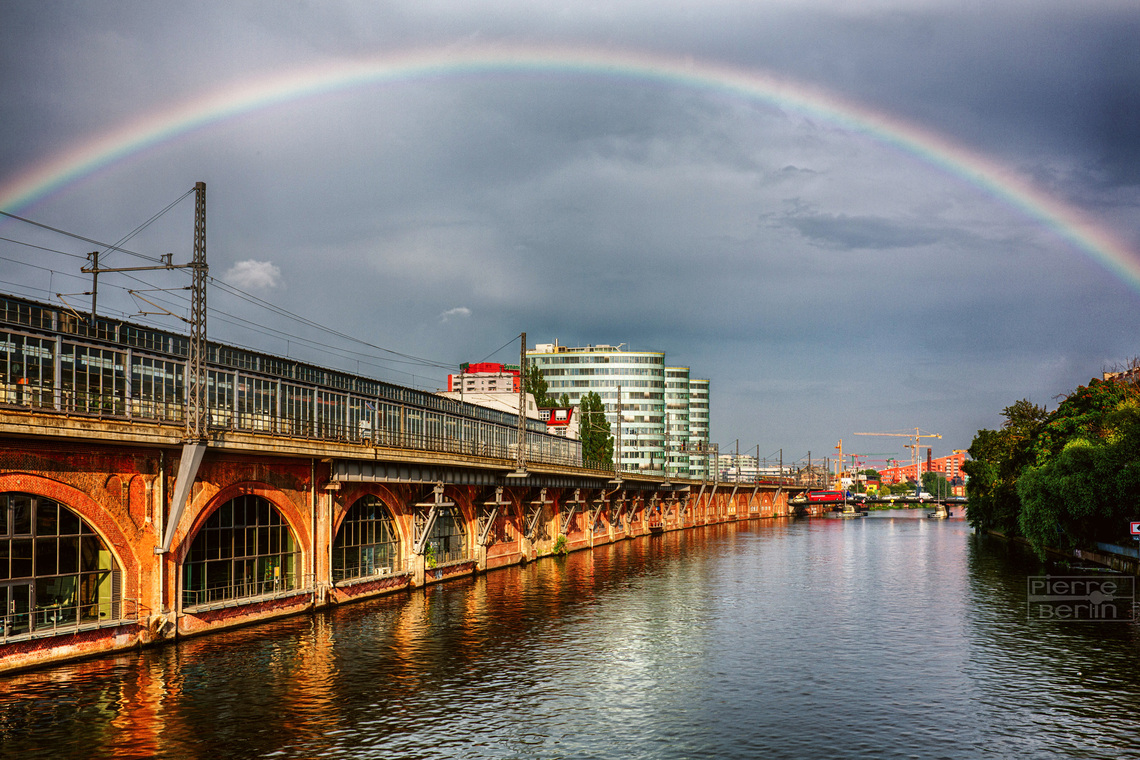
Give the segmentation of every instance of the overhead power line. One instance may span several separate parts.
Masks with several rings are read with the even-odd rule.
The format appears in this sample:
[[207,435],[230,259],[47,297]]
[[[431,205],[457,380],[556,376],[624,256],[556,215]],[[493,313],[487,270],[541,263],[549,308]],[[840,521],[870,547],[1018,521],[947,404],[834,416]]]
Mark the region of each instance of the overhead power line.
[[[210,277],[211,284],[225,293],[276,315],[387,356],[383,357],[349,349],[335,349],[327,344],[277,329],[210,307],[208,312],[227,317],[226,323],[263,334],[274,334],[278,337],[319,348],[359,362],[363,358],[371,358],[387,364],[401,364],[446,370],[453,369],[453,363],[434,360],[390,349],[356,337],[293,312],[240,289],[216,277]],[[112,244],[29,219],[6,211],[0,211],[0,215],[52,232],[101,247],[105,252],[118,251],[149,261],[161,263],[163,258],[146,255],[121,247],[195,191],[191,188],[117,242]],[[180,307],[171,304],[172,308],[186,308],[190,299],[168,288],[162,288],[131,273],[120,272],[128,279],[148,288],[168,291],[171,298],[181,303]],[[71,257],[87,259],[85,255],[70,253],[8,238],[0,238],[5,241]],[[402,371],[391,367],[370,365],[390,371]],[[128,288],[112,285],[110,287],[130,292]],[[61,275],[66,274],[55,270],[47,270]]]
[[[73,233],[41,223],[7,212],[0,210],[0,215],[10,218],[53,232],[102,247],[107,250],[111,250],[113,246],[107,243]],[[120,250],[126,253],[156,261],[159,260],[139,253],[120,248],[115,250]]]

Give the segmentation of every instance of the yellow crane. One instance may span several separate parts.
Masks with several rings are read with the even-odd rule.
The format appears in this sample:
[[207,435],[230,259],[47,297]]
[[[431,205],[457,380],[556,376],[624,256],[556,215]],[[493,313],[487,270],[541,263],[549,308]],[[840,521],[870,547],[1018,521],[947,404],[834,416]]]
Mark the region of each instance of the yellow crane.
[[912,449],[912,462],[915,466],[917,488],[921,490],[922,483],[921,476],[921,461],[919,455],[919,449],[922,438],[936,438],[940,439],[942,435],[925,432],[916,427],[913,433],[855,433],[855,435],[895,437],[904,437],[913,439],[913,444],[906,444],[905,447]]

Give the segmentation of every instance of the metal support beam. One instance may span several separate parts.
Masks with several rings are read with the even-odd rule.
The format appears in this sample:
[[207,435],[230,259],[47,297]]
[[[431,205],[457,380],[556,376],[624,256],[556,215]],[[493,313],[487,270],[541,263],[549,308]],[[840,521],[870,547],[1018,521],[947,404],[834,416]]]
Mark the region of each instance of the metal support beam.
[[156,554],[165,554],[170,550],[174,534],[192,490],[192,486],[195,480],[207,447],[206,442],[195,441],[184,443],[170,514],[167,523],[162,545],[154,550]]
[[613,504],[616,508],[616,510],[612,512],[613,516],[611,524],[622,526],[621,519],[625,510],[627,499],[627,494],[625,490],[623,490],[617,500]]
[[607,500],[606,495],[603,489],[596,498],[597,507],[592,512],[590,526],[592,531],[597,522],[601,511],[606,506]]
[[[483,510],[478,522],[479,530],[478,544],[484,546],[489,545],[488,539],[491,531],[497,518],[499,507],[510,505],[509,501],[503,499],[503,487],[500,486],[495,489],[495,497],[494,501],[485,501],[483,505]],[[490,507],[489,511],[486,510]]]
[[530,502],[532,507],[528,514],[526,530],[526,538],[531,541],[534,541],[536,536],[538,523],[545,506],[554,503],[546,500],[547,489],[542,487],[538,499]]
[[434,488],[434,501],[414,504],[417,508],[428,508],[426,517],[422,511],[417,511],[413,520],[414,540],[413,553],[419,555],[423,554],[428,537],[433,527],[440,508],[454,506],[454,502],[444,500],[443,496],[444,490],[444,483],[438,483]]
[[573,499],[565,503],[569,506],[569,510],[564,518],[560,520],[559,530],[562,535],[566,535],[567,532],[566,527],[571,524],[578,506],[585,503],[581,498],[581,489],[575,489]]

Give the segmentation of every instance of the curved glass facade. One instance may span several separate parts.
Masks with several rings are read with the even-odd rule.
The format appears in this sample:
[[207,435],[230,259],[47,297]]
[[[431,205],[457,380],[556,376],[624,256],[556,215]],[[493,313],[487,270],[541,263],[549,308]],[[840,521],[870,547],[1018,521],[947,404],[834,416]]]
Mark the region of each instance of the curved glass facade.
[[690,369],[686,367],[665,367],[665,403],[667,463],[666,476],[688,478],[690,474],[688,447],[690,436],[689,408],[690,400]]
[[332,577],[334,581],[388,574],[396,571],[400,561],[400,540],[394,521],[389,511],[378,498],[372,495],[367,495],[358,500],[351,508],[341,524],[334,541],[332,552]]
[[706,379],[689,379],[689,424],[690,434],[689,457],[691,478],[706,478],[710,476],[711,470],[709,458],[710,441],[709,414],[709,389],[710,381]]
[[195,537],[183,566],[182,590],[184,607],[207,605],[230,600],[255,597],[299,588],[300,555],[290,528],[276,508],[265,498],[254,495],[243,495],[224,503],[212,513]]
[[121,603],[121,569],[104,541],[84,519],[70,509],[48,498],[22,493],[0,493],[0,606],[0,638],[23,635],[119,620]]
[[618,347],[601,345],[581,348],[541,345],[528,353],[548,384],[548,395],[558,397],[565,393],[573,406],[579,404],[584,395],[593,391],[600,396],[617,445],[618,428],[619,388],[621,416],[620,440],[622,469],[627,471],[646,470],[662,470],[665,456],[665,379],[664,354],[660,352],[622,350]]

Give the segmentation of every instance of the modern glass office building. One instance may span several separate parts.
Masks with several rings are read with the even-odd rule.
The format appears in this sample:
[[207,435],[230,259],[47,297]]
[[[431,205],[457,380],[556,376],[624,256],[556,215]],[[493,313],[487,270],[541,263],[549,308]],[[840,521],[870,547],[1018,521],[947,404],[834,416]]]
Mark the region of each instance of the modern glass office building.
[[689,407],[690,367],[665,367],[666,447],[668,460],[666,471],[666,475],[684,478],[690,477],[690,459],[688,451],[690,438]]
[[554,344],[539,344],[528,352],[528,360],[534,362],[548,384],[548,395],[559,398],[565,392],[572,405],[578,405],[584,395],[592,391],[600,395],[617,445],[619,397],[622,421],[620,432],[621,467],[627,471],[648,470],[663,472],[668,458],[668,475],[679,477],[701,477],[692,471],[690,450],[706,450],[708,442],[708,380],[697,381],[700,395],[698,410],[700,427],[696,438],[690,422],[692,385],[687,367],[665,367],[664,352],[626,350],[623,346],[599,345],[568,347]]
[[[528,360],[534,362],[548,384],[548,395],[559,398],[565,392],[573,406],[577,406],[583,396],[592,391],[601,397],[615,440],[615,457],[620,446],[620,465],[625,471],[661,470],[664,462],[665,416],[664,389],[664,356],[662,352],[624,350],[621,346],[601,345],[581,347],[567,347],[554,344],[537,344],[533,351],[528,351]],[[621,412],[620,440],[617,426],[619,405]]]
[[710,478],[711,468],[709,457],[710,440],[709,409],[710,380],[706,379],[689,379],[689,426],[690,434],[688,450],[689,456],[690,478]]

